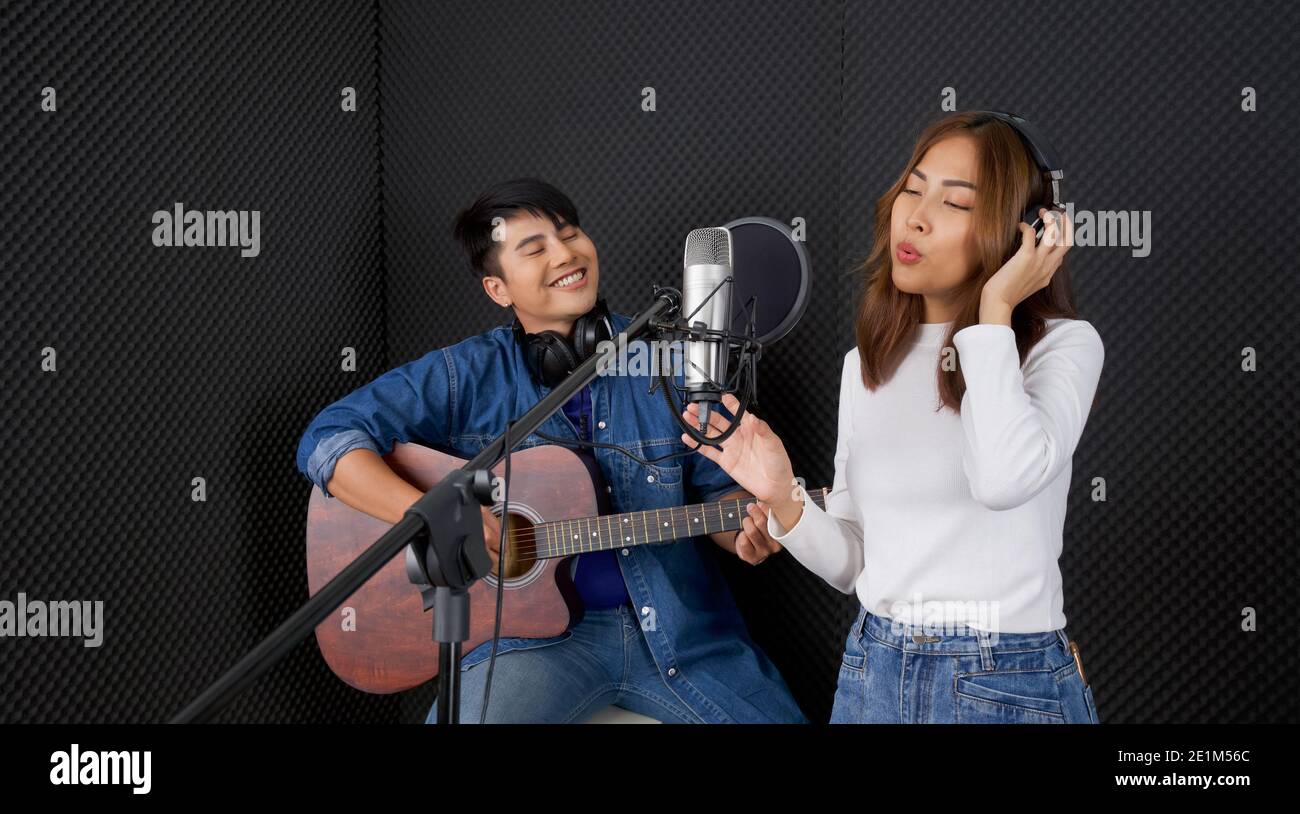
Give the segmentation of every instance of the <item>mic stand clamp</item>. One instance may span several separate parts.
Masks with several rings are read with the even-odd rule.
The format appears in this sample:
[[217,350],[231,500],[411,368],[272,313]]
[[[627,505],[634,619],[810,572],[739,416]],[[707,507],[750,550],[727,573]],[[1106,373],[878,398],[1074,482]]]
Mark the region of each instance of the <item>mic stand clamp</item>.
[[425,527],[411,540],[406,559],[407,578],[421,587],[426,611],[432,605],[434,612],[432,639],[439,644],[438,723],[459,723],[461,649],[469,634],[470,606],[468,590],[473,583],[491,572],[492,564],[484,544],[481,506],[493,505],[490,471],[486,469],[462,469],[449,474],[443,483],[451,488],[429,491],[405,512],[405,516],[419,520]]

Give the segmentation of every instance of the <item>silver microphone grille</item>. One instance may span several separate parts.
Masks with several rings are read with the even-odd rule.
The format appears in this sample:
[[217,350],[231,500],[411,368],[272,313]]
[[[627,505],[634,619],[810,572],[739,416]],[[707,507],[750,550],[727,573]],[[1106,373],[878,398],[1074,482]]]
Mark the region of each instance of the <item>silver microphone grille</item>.
[[721,227],[708,227],[693,230],[688,235],[684,257],[684,265],[731,265],[730,250],[730,237],[728,231]]

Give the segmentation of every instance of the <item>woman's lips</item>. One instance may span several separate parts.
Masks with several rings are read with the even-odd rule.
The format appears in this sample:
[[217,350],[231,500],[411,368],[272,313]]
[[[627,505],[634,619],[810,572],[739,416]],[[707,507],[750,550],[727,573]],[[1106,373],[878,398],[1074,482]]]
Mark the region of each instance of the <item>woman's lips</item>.
[[922,259],[922,255],[909,243],[902,243],[897,246],[896,255],[897,259],[901,262],[909,265],[917,263]]

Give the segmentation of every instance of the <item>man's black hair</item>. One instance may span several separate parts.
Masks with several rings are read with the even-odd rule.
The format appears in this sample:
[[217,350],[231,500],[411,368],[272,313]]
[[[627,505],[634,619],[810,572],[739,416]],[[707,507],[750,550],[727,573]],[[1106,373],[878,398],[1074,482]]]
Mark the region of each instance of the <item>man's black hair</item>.
[[567,224],[580,228],[578,213],[570,198],[551,184],[534,177],[524,177],[498,183],[481,193],[475,201],[456,215],[452,234],[467,255],[472,269],[479,276],[493,275],[503,277],[498,252],[499,244],[492,239],[494,217],[506,219],[522,210],[539,217],[546,215],[557,228]]

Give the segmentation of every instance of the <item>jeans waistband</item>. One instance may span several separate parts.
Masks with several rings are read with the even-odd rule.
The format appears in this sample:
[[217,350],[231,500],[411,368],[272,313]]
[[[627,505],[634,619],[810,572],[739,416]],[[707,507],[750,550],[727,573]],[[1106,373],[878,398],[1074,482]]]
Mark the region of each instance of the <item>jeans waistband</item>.
[[870,636],[886,644],[906,651],[954,654],[976,654],[989,649],[1003,652],[1042,649],[1059,643],[1068,650],[1068,639],[1063,629],[1026,633],[1012,633],[978,630],[973,628],[931,629],[918,625],[911,625],[862,610],[857,621],[857,634]]

